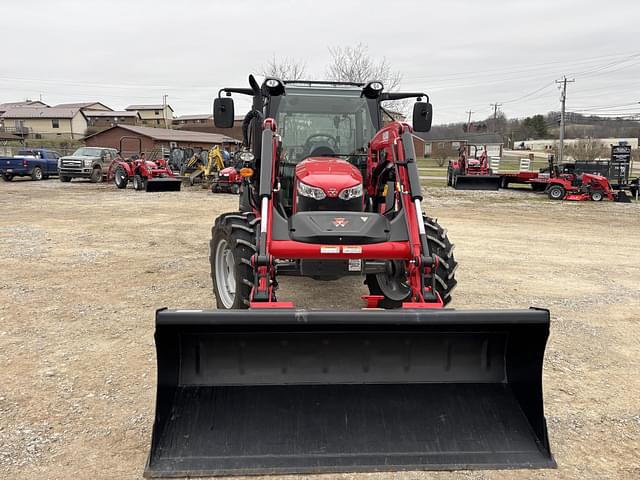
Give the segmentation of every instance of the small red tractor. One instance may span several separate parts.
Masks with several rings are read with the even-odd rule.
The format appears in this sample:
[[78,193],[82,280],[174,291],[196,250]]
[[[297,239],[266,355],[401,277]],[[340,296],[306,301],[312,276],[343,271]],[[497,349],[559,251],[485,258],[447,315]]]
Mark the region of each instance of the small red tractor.
[[[125,189],[130,181],[132,181],[134,189],[138,191],[146,190],[148,192],[171,191],[180,191],[182,181],[175,176],[167,164],[166,160],[162,159],[151,161],[144,158],[145,154],[142,151],[142,142],[139,137],[123,136],[120,140],[120,146],[119,155],[112,162],[109,167],[107,176],[108,180],[113,179],[114,183],[118,189]],[[138,144],[137,150],[128,157],[124,154],[123,145],[126,140],[132,140]]]
[[[158,309],[155,334],[158,382],[151,447],[145,477],[182,477],[433,469],[554,468],[543,411],[542,365],[549,328],[549,311],[541,309],[472,311],[443,308],[451,301],[457,263],[445,229],[425,209],[412,133],[430,130],[433,109],[425,92],[384,92],[382,82],[357,83],[266,79],[260,84],[250,75],[248,87],[222,88],[214,102],[214,124],[219,128],[231,128],[234,121],[233,93],[252,97],[252,106],[243,123],[245,154],[238,210],[220,215],[213,224],[210,245],[211,277],[218,310]],[[361,310],[303,310],[278,297],[278,281],[285,275],[326,282],[350,275],[361,277],[366,308]],[[385,124],[383,102],[415,98],[412,125],[396,121]],[[315,296],[326,290],[318,284]]]
[[601,201],[604,199],[614,201],[616,198],[611,188],[607,178],[599,175],[584,173],[579,175],[571,174],[563,174],[548,179],[547,187],[545,191],[550,199],[555,200],[584,201],[588,200]]
[[458,159],[449,161],[447,173],[447,185],[459,190],[498,190],[500,185],[500,176],[495,174],[490,167],[486,145],[480,149],[477,145],[468,144],[470,145],[460,147]]
[[234,164],[224,168],[218,171],[211,185],[211,193],[228,193],[237,194],[240,192],[240,188],[242,184],[242,178],[241,171],[244,163],[241,157],[244,152],[236,152],[234,159]]

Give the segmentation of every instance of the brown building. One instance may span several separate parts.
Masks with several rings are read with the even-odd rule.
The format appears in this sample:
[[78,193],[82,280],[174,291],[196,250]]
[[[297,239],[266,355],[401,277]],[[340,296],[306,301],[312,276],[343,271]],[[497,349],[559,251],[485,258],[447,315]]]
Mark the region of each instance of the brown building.
[[85,110],[84,114],[87,119],[88,125],[89,128],[93,127],[97,129],[112,127],[119,124],[134,125],[141,125],[141,119],[137,111],[97,111],[99,110],[89,111]]
[[[125,125],[118,125],[86,137],[85,142],[87,146],[106,147],[120,149],[120,139],[125,136],[130,137],[140,138],[143,152],[150,152],[167,151],[174,147],[192,147],[209,149],[216,145],[224,144],[228,148],[232,145],[238,144],[239,140],[224,135],[190,131],[139,126]],[[136,140],[125,140],[124,153],[133,153],[138,147]]]
[[29,107],[36,107],[42,108],[50,106],[40,101],[24,100],[26,101],[13,102],[9,102],[0,104],[0,115],[11,109]]
[[112,109],[105,105],[100,102],[94,101],[89,102],[83,102],[69,103],[59,104],[54,107],[57,108],[63,108],[78,109],[84,112],[89,111],[112,111]]
[[200,115],[187,115],[179,117],[174,121],[174,128],[182,130],[186,130],[210,133],[215,133],[231,137],[237,139],[242,140],[242,123],[245,116],[236,116],[234,119],[234,124],[232,128],[227,129],[215,127],[212,115],[202,114]]
[[191,130],[191,127],[212,127],[214,126],[212,114],[197,114],[195,115],[184,115],[177,117],[173,120],[173,127],[187,130]]
[[429,133],[416,133],[414,136],[414,144],[416,147],[416,156],[419,158],[423,157],[432,158],[440,158],[444,159],[457,157],[459,148],[468,144],[488,146],[486,148],[496,156],[501,156],[503,143],[501,135],[490,133],[463,133],[455,138],[439,138]]

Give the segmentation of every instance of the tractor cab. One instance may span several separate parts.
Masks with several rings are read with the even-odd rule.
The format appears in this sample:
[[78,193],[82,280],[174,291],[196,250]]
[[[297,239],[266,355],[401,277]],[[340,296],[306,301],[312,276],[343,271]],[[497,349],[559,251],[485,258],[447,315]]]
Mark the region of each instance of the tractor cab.
[[[383,125],[381,101],[413,97],[422,98],[426,94],[416,93],[399,94],[382,93],[383,85],[379,82],[359,83],[335,82],[282,81],[272,78],[266,80],[260,87],[251,76],[249,89],[223,89],[227,94],[236,93],[251,94],[254,99],[252,110],[244,117],[243,132],[245,147],[250,148],[258,160],[264,157],[263,146],[259,139],[264,130],[264,119],[273,119],[278,141],[275,165],[277,182],[273,190],[277,213],[287,219],[296,213],[307,210],[338,211],[371,211],[372,205],[367,199],[371,193],[365,184],[372,165],[368,152],[369,143]],[[253,165],[257,174],[249,179],[241,197],[241,208],[253,207],[259,195],[259,172],[266,167],[262,160]],[[222,126],[232,120],[233,103],[232,99],[219,96],[214,107],[215,125]],[[420,101],[418,110],[414,110],[414,129],[428,130],[431,122],[431,105]]]

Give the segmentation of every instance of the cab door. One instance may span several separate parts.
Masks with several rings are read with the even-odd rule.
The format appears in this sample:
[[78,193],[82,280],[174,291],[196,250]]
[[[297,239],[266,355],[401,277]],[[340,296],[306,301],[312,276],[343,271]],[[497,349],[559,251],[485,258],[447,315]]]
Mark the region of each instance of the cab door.
[[60,156],[57,152],[49,151],[45,151],[46,169],[47,175],[55,175],[58,173],[57,168],[58,160]]

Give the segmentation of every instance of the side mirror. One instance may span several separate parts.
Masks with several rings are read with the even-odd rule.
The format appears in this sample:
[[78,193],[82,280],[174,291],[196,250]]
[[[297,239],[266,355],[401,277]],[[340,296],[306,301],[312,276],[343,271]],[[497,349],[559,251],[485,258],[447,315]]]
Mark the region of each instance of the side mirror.
[[234,103],[232,98],[228,97],[222,97],[214,99],[214,123],[217,128],[232,128],[234,121]]
[[427,132],[431,130],[433,111],[432,104],[424,102],[415,102],[413,110],[413,130],[417,132]]

